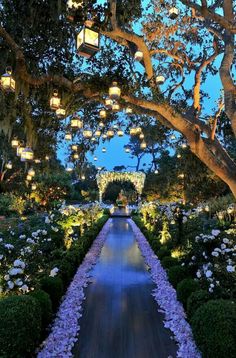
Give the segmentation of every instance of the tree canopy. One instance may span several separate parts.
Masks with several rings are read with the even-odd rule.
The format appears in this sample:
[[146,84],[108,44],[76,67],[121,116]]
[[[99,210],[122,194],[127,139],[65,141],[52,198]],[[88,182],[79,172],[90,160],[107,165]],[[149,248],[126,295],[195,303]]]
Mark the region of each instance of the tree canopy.
[[[9,139],[16,135],[33,147],[35,152],[44,157],[43,151],[56,151],[58,140],[63,138],[65,131],[71,130],[67,121],[59,120],[54,112],[50,109],[49,100],[56,88],[68,116],[78,113],[84,121],[84,126],[95,133],[99,126],[99,111],[105,107],[105,103],[112,81],[116,81],[121,89],[120,112],[109,111],[102,133],[115,124],[128,131],[131,123],[141,124],[145,135],[145,125],[155,122],[166,128],[165,133],[180,132],[188,144],[190,149],[208,168],[222,179],[236,196],[236,165],[234,160],[236,127],[236,110],[234,77],[235,66],[234,38],[236,30],[232,0],[204,0],[198,1],[180,0],[176,2],[159,0],[149,1],[114,1],[80,1],[36,0],[28,1],[2,0],[0,17],[1,21],[0,32],[0,67],[3,74],[6,67],[11,66],[16,84],[15,94],[1,91],[0,96],[1,111],[0,116],[0,125],[3,132]],[[89,59],[76,55],[75,37],[85,23],[101,35],[101,43],[99,52]],[[95,137],[94,141],[83,138],[82,132],[73,131],[73,139],[80,148],[78,160],[83,161],[85,152],[96,147],[97,143],[106,139]],[[133,112],[122,116],[121,111],[129,107]],[[219,81],[219,86],[215,88],[210,84],[214,81]],[[217,102],[211,109],[213,95]],[[173,16],[173,7],[178,16]]]

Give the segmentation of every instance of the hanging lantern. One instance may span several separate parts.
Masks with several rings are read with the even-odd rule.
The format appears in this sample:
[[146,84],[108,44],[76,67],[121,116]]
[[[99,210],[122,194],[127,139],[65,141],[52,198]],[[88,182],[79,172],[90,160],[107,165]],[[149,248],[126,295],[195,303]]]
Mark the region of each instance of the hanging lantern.
[[142,141],[140,145],[140,149],[146,149],[147,145],[145,141]]
[[73,157],[75,160],[79,159],[79,154],[78,153],[74,153],[73,156]]
[[26,177],[27,182],[28,181],[31,181],[32,179],[32,177],[28,174]]
[[47,161],[51,160],[50,159],[50,158],[47,154],[45,157],[46,162]]
[[101,110],[99,113],[99,115],[101,119],[105,119],[107,115],[106,110]]
[[125,111],[127,115],[128,114],[132,114],[133,112],[132,108],[131,107],[127,107]]
[[88,130],[84,130],[83,132],[83,136],[86,138],[92,138],[93,134],[91,130],[89,128]]
[[33,176],[31,177],[35,176],[35,170],[32,168],[31,167],[28,171],[28,175]]
[[95,142],[96,140],[95,136],[94,138],[93,136],[91,139],[92,142]]
[[112,111],[117,112],[120,110],[120,105],[117,103],[113,103],[112,107]]
[[53,93],[52,97],[50,99],[50,107],[51,109],[56,111],[57,110],[60,108],[61,98],[59,97],[58,90],[54,90]]
[[19,140],[17,138],[13,138],[11,142],[12,149],[13,148],[17,148],[19,145]]
[[68,0],[67,3],[67,8],[70,9],[76,10],[83,7],[83,1],[79,2],[77,2],[72,0]]
[[114,131],[111,129],[110,128],[107,132],[107,137],[111,138],[114,137]]
[[164,84],[165,80],[165,77],[161,75],[159,75],[156,77],[156,81],[157,85],[161,85]]
[[7,170],[8,168],[9,170],[12,169],[12,163],[10,160],[8,163],[7,162],[5,166]]
[[143,52],[139,51],[136,51],[134,57],[135,60],[138,61],[142,61],[143,57]]
[[170,137],[171,140],[175,140],[176,138],[176,137],[173,133]]
[[128,153],[130,153],[130,149],[127,145],[125,148],[125,152]]
[[180,159],[181,158],[181,154],[177,154],[177,158]]
[[185,175],[183,174],[185,173],[182,173],[178,175],[178,178],[183,179]]
[[136,127],[136,134],[141,134],[142,130],[141,127]]
[[139,139],[143,140],[144,138],[144,134],[142,132],[139,136]]
[[77,151],[78,149],[78,145],[74,144],[71,146],[71,148],[73,151]]
[[34,160],[35,164],[40,164],[41,162],[41,160],[40,159],[36,159]]
[[75,117],[71,119],[70,124],[71,128],[76,129],[81,129],[83,126],[83,122],[80,117]]
[[103,128],[105,125],[103,122],[99,122],[99,127]]
[[131,136],[133,136],[137,134],[136,127],[132,127],[129,132]]
[[96,130],[94,134],[96,138],[97,137],[100,137],[101,135],[101,131],[100,130]]
[[1,76],[1,82],[0,80],[1,87],[4,91],[9,92],[15,92],[15,81],[12,76],[12,70],[9,66],[8,68],[7,66],[6,73]]
[[159,172],[157,169],[153,172],[156,174],[160,173]]
[[68,132],[65,134],[65,140],[69,141],[72,140],[72,134]]
[[121,92],[120,88],[118,87],[117,82],[113,82],[111,87],[109,89],[109,97],[113,100],[118,100],[120,98]]
[[98,160],[97,156],[94,156],[93,160],[94,158],[94,161],[96,161]]
[[174,20],[175,19],[177,18],[179,14],[179,10],[175,7],[171,7],[169,10],[169,15],[170,19]]
[[105,147],[103,147],[102,150],[103,154],[104,153],[107,151]]
[[87,27],[85,27],[78,33],[77,38],[77,53],[82,56],[89,58],[94,55],[99,51],[100,45],[100,36],[98,32],[91,29]]
[[82,175],[81,178],[81,180],[85,180],[86,176],[85,178],[85,175]]
[[61,107],[56,110],[56,114],[58,118],[64,118],[66,115],[66,110],[63,108]]
[[72,172],[73,170],[73,164],[72,163],[68,163],[66,167],[66,171],[68,172]]
[[102,170],[102,167],[99,166],[98,168],[97,166],[97,170],[100,171]]
[[29,161],[33,160],[34,154],[31,148],[29,147],[25,147],[27,148],[24,148],[21,154],[21,161]]
[[33,191],[37,189],[37,186],[34,182],[31,186],[31,190]]
[[112,105],[113,103],[111,99],[110,98],[106,98],[105,100],[105,104],[108,109],[112,109]]
[[117,132],[117,135],[120,137],[122,137],[124,134],[123,130],[119,129]]
[[185,143],[184,143],[181,145],[182,149],[186,149],[187,148],[187,144]]
[[104,139],[108,138],[107,137],[107,134],[103,134],[102,137]]

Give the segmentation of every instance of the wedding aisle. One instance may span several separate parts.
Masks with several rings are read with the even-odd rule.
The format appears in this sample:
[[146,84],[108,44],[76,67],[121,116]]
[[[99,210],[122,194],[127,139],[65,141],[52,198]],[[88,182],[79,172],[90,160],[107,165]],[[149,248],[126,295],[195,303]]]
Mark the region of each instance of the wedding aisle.
[[91,272],[91,282],[85,291],[85,300],[82,307],[83,311],[82,316],[79,321],[80,327],[79,337],[73,352],[75,357],[84,358],[163,358],[176,357],[177,346],[171,338],[171,332],[163,327],[164,315],[158,311],[158,307],[152,295],[154,286],[134,236],[131,226],[125,218],[112,218],[110,229],[98,260]]

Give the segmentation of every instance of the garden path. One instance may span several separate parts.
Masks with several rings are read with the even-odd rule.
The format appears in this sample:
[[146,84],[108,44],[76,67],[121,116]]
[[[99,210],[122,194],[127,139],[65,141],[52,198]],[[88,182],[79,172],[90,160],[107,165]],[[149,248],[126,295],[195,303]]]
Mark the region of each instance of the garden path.
[[125,218],[113,218],[108,236],[98,261],[91,273],[91,284],[85,289],[86,299],[83,305],[83,315],[79,322],[81,327],[78,341],[74,350],[74,357],[86,358],[175,358],[177,348],[169,330],[165,329],[163,323],[164,315],[158,311],[158,306],[151,294],[154,287],[151,278],[129,224]]

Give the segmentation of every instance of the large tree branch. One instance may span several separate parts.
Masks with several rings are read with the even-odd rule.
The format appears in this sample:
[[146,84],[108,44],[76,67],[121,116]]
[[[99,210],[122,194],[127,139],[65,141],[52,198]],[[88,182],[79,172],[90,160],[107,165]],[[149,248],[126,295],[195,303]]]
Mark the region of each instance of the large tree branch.
[[[212,10],[212,9],[206,6],[202,6],[192,1],[188,0],[181,0],[182,3],[188,7],[192,8],[199,12],[206,20],[209,19],[217,23],[222,27],[226,29],[233,34],[236,34],[236,26],[234,21],[218,14],[213,11]],[[227,0],[225,1],[229,3],[232,0]]]

